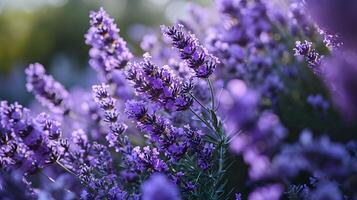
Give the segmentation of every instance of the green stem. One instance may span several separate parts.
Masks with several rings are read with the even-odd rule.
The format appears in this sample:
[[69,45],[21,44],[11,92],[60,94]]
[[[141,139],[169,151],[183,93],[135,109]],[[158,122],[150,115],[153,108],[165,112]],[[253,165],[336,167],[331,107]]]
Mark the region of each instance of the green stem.
[[61,163],[60,164],[59,160],[58,160],[55,162],[65,170],[76,177],[78,177],[76,173],[75,173],[71,170],[65,166]]
[[209,78],[207,78],[207,80],[210,90],[211,97],[212,107],[212,108],[210,109],[215,110],[215,105],[214,92],[212,84]]
[[204,119],[191,108],[190,107],[190,111],[198,118],[199,118],[199,120],[203,122],[211,131],[216,132],[215,129],[212,128],[209,122]]
[[211,111],[207,108],[207,107],[203,105],[204,104],[200,102],[193,94],[189,93],[192,98],[204,109],[209,112]]
[[[39,172],[49,180],[54,183],[56,183],[56,182],[53,178],[49,176],[45,173],[43,171]],[[72,191],[68,189],[64,188],[65,191],[72,194],[77,197],[77,195]]]

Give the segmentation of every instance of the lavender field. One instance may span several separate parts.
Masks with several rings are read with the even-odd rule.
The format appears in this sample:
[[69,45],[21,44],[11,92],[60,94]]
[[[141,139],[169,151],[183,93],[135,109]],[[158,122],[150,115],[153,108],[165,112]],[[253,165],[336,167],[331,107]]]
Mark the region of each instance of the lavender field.
[[[31,16],[31,21],[42,20],[46,21],[20,23],[21,17],[13,11],[3,11],[0,3],[0,84],[0,200],[56,199],[113,200],[357,200],[357,1],[341,0],[216,0],[211,2],[163,1],[150,0],[111,4],[99,1],[94,4],[71,2],[63,3],[63,9],[36,10],[32,16],[23,12],[23,16]],[[141,13],[156,7],[152,2],[162,6],[168,5],[163,14],[146,16]],[[28,42],[18,45],[21,41],[16,28],[28,27]],[[16,24],[12,27],[9,20]]]

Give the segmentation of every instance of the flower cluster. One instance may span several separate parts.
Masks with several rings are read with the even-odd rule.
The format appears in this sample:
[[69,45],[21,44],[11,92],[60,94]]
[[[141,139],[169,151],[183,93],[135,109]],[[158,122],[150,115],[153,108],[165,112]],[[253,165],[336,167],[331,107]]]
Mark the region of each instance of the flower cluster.
[[[18,103],[0,102],[0,198],[13,199],[33,199],[47,197],[51,199],[175,200],[186,199],[235,199],[262,200],[296,199],[333,200],[356,199],[357,155],[356,125],[357,111],[357,50],[354,26],[356,20],[356,3],[347,1],[295,1],[289,6],[281,7],[276,1],[262,0],[215,0],[216,8],[208,9],[195,5],[190,7],[190,18],[177,21],[174,26],[161,26],[162,34],[150,33],[144,37],[140,46],[146,54],[133,58],[114,21],[103,8],[90,13],[90,27],[85,37],[87,44],[91,46],[89,63],[102,78],[90,91],[79,89],[66,91],[64,87],[46,72],[42,64],[32,64],[25,70],[28,89],[45,108],[37,106],[28,109]],[[300,57],[304,57],[310,69],[303,66]]]
[[296,41],[296,47],[294,48],[295,54],[295,55],[300,56],[304,56],[307,62],[308,62],[309,68],[311,68],[316,75],[321,74],[320,68],[321,62],[321,57],[312,46],[312,43],[307,41],[306,41],[303,43],[300,42],[302,41]]
[[35,118],[31,118],[29,110],[17,103],[9,104],[5,101],[1,101],[0,110],[1,132],[2,132],[1,139],[1,166],[3,169],[10,170],[20,169],[26,173],[33,173],[37,170],[43,168],[49,164],[55,162],[62,152],[58,145],[59,141],[58,140],[61,134],[62,134],[58,122],[51,120],[47,114],[43,113],[39,115]]
[[163,119],[155,113],[151,113],[145,105],[144,102],[139,102],[133,101],[126,104],[126,112],[129,118],[131,118],[135,120],[142,131],[148,133],[148,136],[151,142],[155,143],[162,152],[168,157],[171,162],[176,162],[180,159],[186,154],[190,151],[197,154],[198,161],[198,165],[203,169],[208,169],[210,165],[209,161],[211,157],[214,148],[212,144],[206,143],[202,141],[202,134],[198,131],[191,130],[188,126],[181,128],[177,128],[172,126],[170,121]]
[[127,79],[131,81],[136,91],[147,96],[147,98],[154,102],[158,103],[166,109],[170,111],[176,111],[187,110],[191,105],[193,100],[188,94],[192,88],[191,83],[185,83],[173,74],[173,73],[168,66],[159,67],[150,61],[150,57],[147,55],[145,55],[144,61],[139,63],[133,63],[130,67],[128,72]]

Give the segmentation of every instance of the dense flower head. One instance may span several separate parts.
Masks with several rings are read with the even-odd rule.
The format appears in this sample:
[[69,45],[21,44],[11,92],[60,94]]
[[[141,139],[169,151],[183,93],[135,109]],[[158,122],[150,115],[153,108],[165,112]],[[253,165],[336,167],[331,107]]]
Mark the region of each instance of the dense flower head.
[[120,69],[126,66],[128,62],[132,57],[132,55],[126,46],[126,42],[119,36],[119,30],[113,20],[102,7],[98,11],[90,13],[90,24],[91,26],[85,36],[86,38],[86,43],[92,47],[90,50],[90,56],[91,58],[89,62],[92,67],[100,72],[105,73],[103,74],[110,72],[115,69]]
[[312,43],[307,41],[303,42],[303,43],[300,41],[296,41],[296,46],[294,49],[295,55],[298,56],[304,56],[306,60],[308,63],[309,68],[316,74],[320,74],[322,73],[320,68],[321,62],[321,57],[312,46]]
[[218,59],[211,54],[209,54],[207,50],[199,44],[197,39],[194,35],[190,33],[186,33],[182,24],[179,24],[169,27],[162,26],[162,30],[164,34],[172,40],[172,45],[177,48],[182,59],[186,61],[189,68],[194,69],[195,73],[198,78],[208,78],[212,74],[216,67],[219,62]]
[[190,149],[192,152],[197,153],[198,161],[198,165],[203,169],[208,169],[210,165],[209,160],[212,156],[212,152],[214,148],[213,144],[207,143],[202,142],[202,134],[198,131],[192,130],[189,126],[185,126],[182,128],[177,128],[173,126],[169,120],[164,119],[155,113],[154,113],[148,109],[144,102],[132,101],[126,103],[126,112],[129,118],[134,119],[137,123],[140,129],[144,132],[148,134],[148,138],[154,143],[158,146],[159,150],[164,153],[168,157],[171,162],[176,162],[185,156]]
[[58,112],[65,114],[69,112],[68,97],[68,93],[64,87],[51,76],[46,74],[44,67],[40,63],[29,64],[25,71],[26,75],[26,87],[28,91],[33,93],[38,101],[43,105],[47,107],[53,111]]
[[166,163],[162,160],[160,159],[159,155],[160,155],[159,151],[155,148],[151,148],[148,146],[141,148],[137,146],[138,147],[134,147],[131,153],[127,158],[133,168],[134,171],[141,172],[166,172],[168,171],[168,167]]
[[131,64],[130,68],[127,75],[127,79],[133,83],[133,86],[138,93],[146,95],[148,99],[162,106],[167,110],[172,111],[176,111],[187,110],[191,105],[193,101],[189,94],[188,94],[192,87],[190,82],[184,82],[180,79],[172,72],[168,66],[160,67],[156,65],[150,60],[150,56],[146,54],[143,61],[139,63],[135,63]]
[[19,169],[27,173],[35,172],[36,169],[42,168],[55,161],[61,155],[61,149],[58,143],[58,140],[61,134],[61,130],[58,122],[51,120],[47,114],[42,113],[35,118],[31,118],[29,110],[17,103],[9,104],[5,101],[1,101],[0,117],[1,119],[1,128],[7,135],[2,136],[1,153],[3,157],[1,158],[2,167],[9,170],[14,169]]

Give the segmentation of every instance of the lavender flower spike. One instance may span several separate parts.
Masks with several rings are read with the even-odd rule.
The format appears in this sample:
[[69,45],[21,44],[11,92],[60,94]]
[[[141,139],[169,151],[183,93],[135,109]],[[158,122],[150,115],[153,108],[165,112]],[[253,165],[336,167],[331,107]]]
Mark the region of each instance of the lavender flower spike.
[[192,105],[193,99],[187,94],[191,88],[191,84],[183,83],[183,81],[178,78],[173,73],[167,66],[160,67],[151,62],[149,54],[144,54],[144,61],[139,63],[135,63],[131,65],[127,77],[127,79],[131,81],[136,91],[147,96],[151,100],[156,103],[162,106],[167,110],[172,111],[179,111],[188,109]]
[[321,64],[321,57],[312,46],[312,43],[307,41],[306,40],[303,44],[301,41],[296,41],[296,47],[294,48],[295,56],[304,56],[306,60],[308,63],[309,68],[316,74],[319,75],[322,73],[321,70],[320,66]]
[[193,34],[187,33],[183,30],[184,26],[180,24],[170,27],[162,26],[162,30],[164,35],[168,36],[172,41],[172,45],[177,48],[182,59],[186,61],[188,66],[195,71],[196,76],[199,78],[208,78],[213,72],[219,62],[216,57],[208,53],[206,49],[199,44],[197,38]]
[[99,11],[90,13],[90,24],[91,26],[85,36],[86,40],[86,44],[90,45],[92,47],[89,53],[91,58],[89,62],[92,67],[98,71],[105,74],[115,69],[120,69],[126,66],[127,62],[132,58],[132,55],[126,46],[126,42],[119,36],[119,30],[117,26],[114,22],[114,19],[110,17],[104,9],[100,7]]
[[109,143],[110,148],[111,147],[115,147],[116,151],[125,151],[128,147],[129,143],[127,138],[126,137],[122,137],[122,135],[126,128],[126,125],[119,123],[118,120],[119,113],[116,109],[115,103],[115,99],[111,97],[108,91],[109,86],[103,84],[101,85],[97,85],[93,86],[93,93],[95,100],[102,110],[105,112],[104,117],[104,121],[105,121],[110,124],[109,125],[110,131],[107,135],[106,138]]
[[47,75],[43,65],[38,63],[34,63],[29,65],[25,70],[26,76],[26,82],[27,80],[26,86],[28,91],[33,93],[38,101],[43,105],[55,112],[66,114],[70,111],[67,102],[68,93],[64,87],[51,76]]

